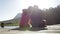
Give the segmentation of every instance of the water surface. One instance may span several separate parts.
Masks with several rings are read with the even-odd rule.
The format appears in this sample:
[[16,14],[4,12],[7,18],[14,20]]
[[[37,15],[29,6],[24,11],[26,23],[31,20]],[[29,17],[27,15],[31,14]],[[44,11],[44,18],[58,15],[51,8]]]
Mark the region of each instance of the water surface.
[[[20,27],[18,26],[4,26],[4,28],[12,29]],[[0,27],[1,29],[1,25]]]

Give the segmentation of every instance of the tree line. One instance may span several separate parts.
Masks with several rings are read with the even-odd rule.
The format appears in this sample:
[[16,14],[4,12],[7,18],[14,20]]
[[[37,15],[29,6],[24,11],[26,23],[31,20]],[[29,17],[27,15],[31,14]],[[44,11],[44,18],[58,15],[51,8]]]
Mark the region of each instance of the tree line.
[[58,7],[52,8],[52,7],[48,9],[43,10],[44,12],[44,16],[47,21],[47,24],[60,24],[60,5],[56,6]]

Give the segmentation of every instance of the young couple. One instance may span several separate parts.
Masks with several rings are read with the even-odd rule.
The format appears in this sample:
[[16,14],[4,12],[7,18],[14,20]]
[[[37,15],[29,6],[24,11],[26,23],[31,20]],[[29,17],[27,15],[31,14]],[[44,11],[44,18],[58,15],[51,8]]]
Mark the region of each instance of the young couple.
[[20,26],[19,24],[20,28],[29,27],[29,26],[32,27],[45,27],[46,26],[46,22],[45,24],[43,20],[44,20],[43,13],[44,12],[37,7],[38,6],[31,7],[31,6],[27,9],[23,9],[22,18],[21,16]]

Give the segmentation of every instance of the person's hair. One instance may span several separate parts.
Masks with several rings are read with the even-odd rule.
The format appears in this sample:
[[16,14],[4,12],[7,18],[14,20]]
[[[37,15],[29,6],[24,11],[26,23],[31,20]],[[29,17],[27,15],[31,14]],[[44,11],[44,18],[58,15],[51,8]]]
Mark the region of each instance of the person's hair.
[[32,7],[33,6],[29,6],[28,9],[31,9]]
[[23,9],[23,13],[25,14],[29,14],[30,13],[28,9]]
[[27,12],[27,9],[23,9],[23,12]]
[[36,5],[34,5],[34,8],[38,8],[38,6]]

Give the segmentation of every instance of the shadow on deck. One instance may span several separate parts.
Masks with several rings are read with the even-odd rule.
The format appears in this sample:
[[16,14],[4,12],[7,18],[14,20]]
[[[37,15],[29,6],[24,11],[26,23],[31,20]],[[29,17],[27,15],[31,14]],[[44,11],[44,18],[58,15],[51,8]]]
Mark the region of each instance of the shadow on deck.
[[45,28],[34,27],[32,28],[27,29],[17,28],[12,29],[10,30],[14,30],[25,31],[27,30],[32,31],[38,31],[43,30],[47,30],[49,29]]

